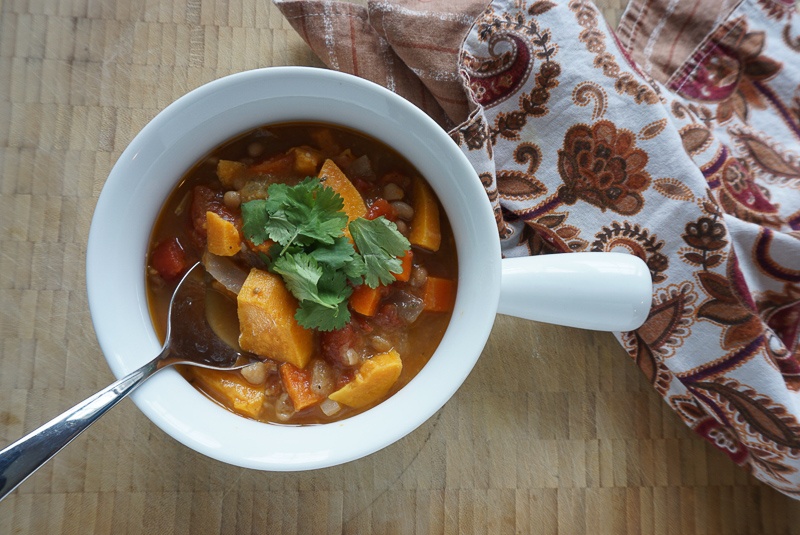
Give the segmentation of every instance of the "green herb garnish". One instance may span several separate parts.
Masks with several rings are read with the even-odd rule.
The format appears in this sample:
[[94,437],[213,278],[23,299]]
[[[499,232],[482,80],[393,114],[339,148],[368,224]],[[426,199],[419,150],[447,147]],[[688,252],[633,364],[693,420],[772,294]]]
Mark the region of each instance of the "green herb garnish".
[[350,223],[349,228],[357,249],[344,234],[348,216],[342,211],[344,204],[341,196],[315,178],[307,178],[296,185],[274,184],[268,187],[268,199],[250,201],[242,205],[243,231],[248,240],[258,245],[272,239],[278,245],[271,247],[268,268],[282,277],[288,289],[300,302],[295,317],[301,326],[326,331],[337,329],[346,325],[350,319],[347,301],[353,290],[353,285],[366,284],[373,288],[381,284],[390,284],[402,269],[400,259],[410,248],[410,244],[393,223],[382,217],[371,220],[359,218]]

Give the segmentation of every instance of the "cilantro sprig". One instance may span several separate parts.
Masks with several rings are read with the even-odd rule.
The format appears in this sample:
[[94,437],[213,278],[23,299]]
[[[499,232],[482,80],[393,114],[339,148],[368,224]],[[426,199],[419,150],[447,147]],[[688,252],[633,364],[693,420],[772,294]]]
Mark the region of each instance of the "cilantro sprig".
[[[242,205],[243,231],[245,237],[257,246],[271,240],[276,244],[269,250],[268,269],[282,277],[289,291],[298,299],[299,305],[295,317],[301,326],[325,331],[341,328],[350,321],[350,313],[346,303],[355,285],[366,284],[372,288],[391,283],[402,270],[400,258],[410,249],[410,244],[393,223],[382,217],[371,220],[359,218],[347,224],[347,215],[342,211],[344,204],[342,197],[331,188],[324,186],[318,179],[309,177],[296,185],[274,184],[267,189],[268,199],[250,201]],[[345,228],[349,228],[355,247],[344,234]]]

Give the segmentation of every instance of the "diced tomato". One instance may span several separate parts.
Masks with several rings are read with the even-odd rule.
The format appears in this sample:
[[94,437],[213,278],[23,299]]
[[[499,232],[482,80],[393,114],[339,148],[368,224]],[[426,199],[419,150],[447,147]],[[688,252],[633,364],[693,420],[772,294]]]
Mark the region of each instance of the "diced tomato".
[[194,188],[192,194],[192,200],[190,212],[192,225],[192,239],[199,248],[205,247],[207,234],[206,223],[206,212],[210,211],[229,221],[235,222],[235,217],[228,208],[224,205],[223,198],[223,192],[214,190],[204,185],[199,185]]
[[184,273],[187,267],[187,261],[185,252],[178,239],[174,237],[161,242],[153,249],[150,260],[150,264],[164,280],[169,281],[175,280]]
[[359,315],[353,315],[352,318],[352,322],[356,324],[358,331],[364,334],[369,334],[373,332],[374,328],[371,324],[369,318]]
[[335,389],[338,390],[342,388],[349,383],[355,378],[355,370],[350,368],[343,368],[340,373],[336,379],[336,384]]
[[351,348],[356,349],[359,341],[359,334],[353,322],[350,322],[342,328],[337,330],[326,332],[321,332],[319,337],[322,356],[330,362],[346,364],[345,355],[346,351]]
[[365,218],[371,220],[382,216],[391,221],[395,221],[397,218],[397,214],[394,208],[385,198],[379,198],[374,200],[368,209]]
[[375,183],[356,176],[349,179],[356,188],[363,198],[368,199],[376,196],[379,191],[377,186]]

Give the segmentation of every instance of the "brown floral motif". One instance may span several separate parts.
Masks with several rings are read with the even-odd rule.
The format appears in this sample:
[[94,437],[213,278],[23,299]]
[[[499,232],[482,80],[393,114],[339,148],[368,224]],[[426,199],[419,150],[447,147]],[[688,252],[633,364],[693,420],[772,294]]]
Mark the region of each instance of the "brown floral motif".
[[608,98],[606,93],[600,85],[590,81],[586,81],[577,85],[573,91],[572,96],[572,100],[579,106],[583,107],[588,106],[593,100],[594,106],[591,119],[595,121],[604,115],[607,107]]
[[497,143],[498,136],[511,140],[519,140],[519,132],[527,123],[528,117],[541,117],[548,113],[547,104],[550,98],[550,91],[558,85],[558,77],[561,73],[561,66],[552,59],[558,49],[549,41],[550,35],[549,31],[540,31],[534,22],[531,22],[530,31],[537,35],[533,42],[541,49],[535,53],[538,58],[544,60],[534,78],[535,85],[529,93],[520,95],[520,108],[513,111],[498,113],[495,120],[495,125],[491,130],[491,139],[493,144]]
[[687,223],[682,238],[692,248],[679,251],[682,258],[689,263],[708,269],[715,267],[721,264],[725,257],[724,250],[729,242],[725,239],[727,232],[723,224],[718,222],[718,215],[712,216],[703,216],[696,221]]
[[681,95],[694,100],[718,103],[716,118],[720,123],[728,122],[735,113],[742,121],[747,121],[750,107],[764,109],[767,104],[762,83],[776,76],[783,64],[762,54],[765,41],[765,32],[747,32],[747,23],[742,17],[728,22],[720,26],[711,37],[694,55],[682,72],[678,73],[669,84],[670,88],[676,91]]
[[655,180],[653,184],[654,189],[669,199],[684,201],[691,201],[695,199],[694,193],[692,191],[687,185],[679,180],[672,178],[661,178]]
[[738,432],[740,437],[755,435],[768,442],[774,444],[776,448],[794,454],[800,453],[800,423],[783,405],[776,403],[765,394],[757,392],[750,387],[730,378],[715,382],[694,382],[690,389],[702,392],[705,397],[711,397],[718,406],[725,406],[726,412],[735,416],[735,420],[731,423]]
[[[759,295],[756,302],[760,315],[780,340],[788,355],[800,358],[800,285],[786,283],[782,292],[766,291]],[[794,373],[800,373],[800,360],[793,365]]]
[[600,232],[596,234],[590,250],[598,252],[608,252],[621,247],[645,261],[650,271],[653,283],[657,284],[665,281],[667,277],[666,272],[669,266],[669,258],[661,252],[665,244],[657,239],[655,234],[650,235],[650,229],[642,228],[640,224],[626,221],[622,223],[615,221],[611,225],[602,227]]
[[680,129],[680,134],[683,146],[689,156],[693,156],[705,150],[710,144],[713,138],[711,132],[706,126],[698,124],[690,124]]
[[488,46],[491,56],[487,58],[481,57],[474,57],[465,52],[462,61],[464,71],[469,82],[469,89],[474,100],[485,109],[498,105],[516,93],[521,85],[528,79],[532,65],[531,52],[525,39],[512,33],[490,34]]
[[673,355],[675,350],[681,346],[685,338],[689,336],[694,314],[694,304],[697,298],[689,282],[678,285],[672,285],[658,291],[654,298],[648,318],[637,331],[625,334],[622,339],[626,349],[633,357],[640,369],[651,384],[664,396],[669,389],[672,375],[664,364],[664,359]]
[[510,171],[502,170],[497,172],[497,187],[500,194],[505,199],[512,201],[525,201],[530,200],[544,193],[546,189],[542,183],[534,177],[525,173],[518,171]]
[[728,157],[725,161],[720,170],[710,177],[710,183],[719,184],[715,191],[719,204],[725,212],[745,221],[757,223],[764,226],[779,227],[781,223],[778,213],[778,206],[772,203],[769,198],[769,192],[757,183],[755,181],[746,163],[736,158]]
[[[538,117],[547,113],[546,105],[550,96],[550,90],[558,85],[557,77],[561,74],[561,67],[552,60],[557,52],[557,46],[551,42],[551,32],[547,29],[541,29],[536,20],[527,18],[523,12],[495,14],[490,7],[484,15],[483,20],[477,24],[478,38],[485,42],[489,57],[477,57],[465,53],[462,57],[462,75],[467,81],[474,99],[485,108],[498,105],[511,96],[518,94],[530,76],[535,58],[543,61],[535,77],[535,85],[531,93],[520,95],[520,110],[498,113],[491,134],[492,143],[496,143],[498,135],[513,140],[518,139],[518,133],[525,125],[529,116]],[[530,13],[535,16],[545,12],[551,8],[549,2],[542,2]]]
[[800,391],[800,288],[790,286],[786,291],[789,296],[769,291],[760,295],[757,302],[761,316],[773,332],[767,331],[766,352],[780,372],[788,388],[796,392]]
[[783,40],[787,47],[795,52],[800,52],[800,36],[793,36],[791,29],[792,28],[790,24],[787,24],[784,28],[782,34]]
[[[584,43],[588,51],[595,54],[594,67],[601,69],[604,75],[615,80],[614,88],[618,93],[633,96],[636,104],[653,104],[659,102],[660,98],[656,90],[651,86],[640,81],[639,76],[643,75],[637,68],[634,73],[623,71],[617,61],[615,56],[606,49],[605,34],[599,27],[602,16],[595,5],[587,0],[572,0],[569,4],[569,8],[573,11],[579,24],[584,28],[579,35],[580,41]],[[619,47],[620,51],[624,47]]]
[[[453,130],[450,135],[457,144],[466,146],[470,151],[483,150],[489,137],[488,132],[488,126],[481,116],[477,116],[466,123],[466,125],[458,129]],[[491,149],[489,149],[490,153],[491,156]]]
[[642,128],[639,133],[638,137],[643,140],[647,140],[655,138],[663,132],[668,123],[667,118],[663,118],[652,122]]
[[580,228],[566,224],[567,213],[552,212],[534,219],[527,220],[524,236],[531,255],[552,253],[584,251],[589,243],[580,237]]
[[739,440],[731,429],[724,426],[711,417],[707,417],[693,428],[696,432],[729,457],[734,462],[739,465],[743,465],[748,459],[748,450]]
[[745,127],[731,128],[731,134],[745,158],[760,175],[772,182],[781,183],[789,185],[800,185],[800,163],[796,155],[783,150],[760,135]]
[[701,304],[697,312],[697,317],[710,321],[722,326],[721,346],[727,350],[752,342],[762,334],[763,325],[756,313],[756,309],[738,265],[735,254],[731,251],[728,263],[727,276],[709,271],[700,271],[696,275],[703,289],[710,298]]
[[737,437],[735,431],[729,427],[724,425],[709,415],[706,409],[700,405],[697,399],[691,395],[674,395],[669,397],[668,401],[670,405],[683,420],[698,434],[724,453],[734,462],[739,465],[743,465],[749,460],[748,450]]
[[558,169],[564,184],[558,191],[561,201],[572,205],[580,199],[604,210],[608,209],[623,215],[632,215],[638,213],[644,204],[642,193],[650,184],[652,178],[645,169],[648,159],[647,153],[635,146],[635,136],[630,130],[619,129],[609,120],[602,120],[591,126],[580,124],[572,125],[565,135],[563,148],[558,150]]
[[795,0],[758,0],[758,3],[762,10],[766,13],[768,17],[780,20],[783,19],[790,19],[792,15],[796,10]]
[[497,187],[501,196],[508,200],[517,201],[528,201],[547,192],[544,184],[534,176],[541,162],[542,157],[541,150],[537,145],[530,143],[522,143],[514,150],[514,160],[520,164],[527,165],[527,172],[512,170],[501,170],[497,172]]

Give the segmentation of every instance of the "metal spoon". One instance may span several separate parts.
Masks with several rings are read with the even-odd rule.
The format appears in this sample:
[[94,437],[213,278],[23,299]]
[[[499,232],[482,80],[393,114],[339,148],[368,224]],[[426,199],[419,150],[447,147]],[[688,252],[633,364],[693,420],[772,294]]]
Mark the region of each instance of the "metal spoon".
[[255,356],[239,351],[221,340],[207,322],[205,307],[206,286],[201,279],[205,270],[199,262],[188,270],[175,289],[170,302],[166,340],[159,355],[151,361],[77,405],[0,451],[0,501],[33,473],[110,409],[158,371],[176,364],[196,366],[213,369],[228,370],[240,369],[257,360]]

